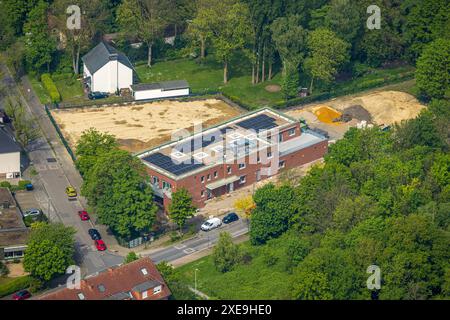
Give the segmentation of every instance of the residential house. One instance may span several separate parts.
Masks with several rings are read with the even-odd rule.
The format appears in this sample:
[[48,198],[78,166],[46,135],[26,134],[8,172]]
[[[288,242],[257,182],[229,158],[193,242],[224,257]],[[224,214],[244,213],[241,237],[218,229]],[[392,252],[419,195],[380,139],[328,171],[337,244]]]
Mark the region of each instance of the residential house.
[[170,297],[171,293],[164,280],[157,269],[156,265],[147,257],[129,263],[111,268],[92,276],[87,277],[81,280],[80,289],[59,288],[46,293],[38,297],[39,300],[166,300]]
[[21,178],[21,159],[20,155],[21,153],[21,149],[16,141],[5,131],[0,128],[0,180]]

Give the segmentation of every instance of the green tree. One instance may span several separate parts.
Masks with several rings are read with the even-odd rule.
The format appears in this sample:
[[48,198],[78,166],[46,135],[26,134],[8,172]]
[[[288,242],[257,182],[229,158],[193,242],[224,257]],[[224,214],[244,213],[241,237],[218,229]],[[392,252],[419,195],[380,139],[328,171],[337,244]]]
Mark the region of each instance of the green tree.
[[212,33],[211,41],[215,50],[215,58],[223,64],[223,81],[225,85],[228,81],[228,77],[229,63],[232,56],[238,52],[242,52],[245,56],[250,57],[250,51],[246,48],[246,44],[252,39],[252,29],[249,20],[249,8],[244,4],[234,0],[226,0],[218,3],[215,9],[210,11],[210,29]]
[[76,163],[78,169],[82,175],[87,174],[90,169],[93,168],[98,159],[101,154],[105,153],[117,148],[118,144],[114,136],[107,133],[102,133],[94,128],[90,128],[89,130],[83,132],[77,144],[76,149],[76,154],[77,158]]
[[128,253],[124,260],[124,264],[127,264],[134,261],[138,260],[141,257],[139,256],[134,252],[132,251]]
[[232,270],[235,265],[239,262],[240,256],[239,247],[233,243],[230,234],[226,232],[220,233],[218,241],[216,245],[213,250],[212,257],[215,266],[218,271],[224,273]]
[[416,80],[417,86],[422,93],[429,98],[442,98],[446,95],[450,96],[450,39],[437,39],[426,47],[417,62]]
[[25,38],[25,45],[26,59],[29,66],[36,72],[40,72],[45,65],[48,73],[50,70],[50,64],[52,61],[52,57],[56,49],[56,42],[50,35],[48,30],[47,19],[48,4],[42,0],[28,13],[27,20],[24,26]]
[[216,2],[213,0],[204,0],[200,1],[197,1],[196,5],[197,7],[195,18],[189,23],[188,29],[188,33],[194,40],[194,42],[198,42],[200,45],[200,59],[203,60],[206,55],[206,47],[208,40],[212,37],[211,20],[210,20],[213,15],[215,4]]
[[311,78],[310,92],[312,93],[313,89],[313,82],[315,78],[319,79],[325,82],[329,82],[333,80],[340,66],[349,59],[348,50],[350,45],[344,41],[338,38],[336,34],[330,30],[322,28],[320,28],[311,32],[308,36],[307,44],[310,52],[309,56],[305,61],[305,68],[309,71]]
[[293,297],[298,300],[331,300],[332,296],[329,290],[326,276],[322,273],[318,273],[316,272],[312,273],[308,271],[300,271],[296,276],[295,282],[292,286]]
[[168,23],[167,23],[166,18],[168,13],[171,8],[168,8],[168,2],[163,0],[124,0],[119,6],[117,10],[117,21],[122,31],[132,37],[135,37],[146,44],[148,49],[147,62],[148,67],[151,67],[152,61],[152,49],[155,42],[163,36],[163,32]]
[[170,204],[168,209],[170,218],[177,224],[181,231],[187,220],[193,216],[196,210],[196,209],[192,202],[192,197],[189,193],[186,188],[180,188],[172,194],[172,200]]
[[26,271],[31,273],[32,276],[37,278],[42,281],[48,281],[52,279],[56,276],[65,273],[66,268],[70,265],[74,264],[75,242],[74,236],[76,231],[71,227],[67,227],[60,223],[53,224],[49,224],[42,222],[33,223],[28,241],[23,264]]
[[36,125],[36,120],[26,114],[25,108],[17,97],[16,98],[8,97],[5,107],[5,111],[13,121],[13,126],[15,131],[15,135],[17,140],[21,145],[24,148],[28,147],[30,144],[41,136],[39,129]]
[[147,183],[148,177],[141,161],[124,150],[112,149],[110,151],[100,154],[97,161],[84,177],[84,181],[82,187],[82,193],[88,200],[89,204],[94,207],[100,222],[107,225],[120,236],[124,238],[128,238],[140,232],[148,232],[152,226],[156,216],[157,208],[153,201],[153,194],[151,188]]
[[256,207],[252,214],[252,218],[250,221],[250,239],[252,244],[263,244],[269,239],[278,237],[288,229],[290,217],[295,213],[295,197],[293,188],[288,186],[282,186],[277,188],[272,184],[268,184],[256,190],[254,197]]
[[361,21],[359,10],[358,6],[357,1],[347,0],[331,0],[329,8],[324,21],[325,25],[329,30],[333,30],[339,38],[344,39],[346,42],[353,43],[363,25]]

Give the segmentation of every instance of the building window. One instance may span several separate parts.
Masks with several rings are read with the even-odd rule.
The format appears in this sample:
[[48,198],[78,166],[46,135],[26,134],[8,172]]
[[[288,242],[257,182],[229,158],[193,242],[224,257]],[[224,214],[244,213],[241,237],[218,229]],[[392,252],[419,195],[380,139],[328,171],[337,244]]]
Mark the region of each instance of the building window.
[[143,275],[147,275],[148,273],[147,269],[146,268],[142,268],[141,271]]
[[284,168],[285,166],[285,161],[280,161],[279,164],[279,168]]
[[257,156],[257,163],[260,163],[261,161],[260,156]]
[[246,166],[246,164],[245,163],[241,163],[240,162],[239,167],[240,170],[245,168]]
[[205,177],[203,176],[201,176],[201,183],[204,183],[205,181]]
[[201,190],[201,197],[204,197],[205,195],[205,194],[204,190]]
[[143,291],[145,292],[142,292],[142,298],[145,299],[148,297],[147,291]]
[[291,136],[295,135],[295,130],[296,132],[295,128],[291,128],[291,130],[290,128],[288,132],[289,136]]
[[279,142],[281,142],[283,141],[283,135],[281,132],[279,135],[279,140],[278,138]]
[[267,152],[267,157],[268,159],[272,158],[272,152],[268,151],[270,152]]
[[214,178],[217,178],[218,177],[218,173],[216,170],[214,173]]
[[153,290],[153,294],[157,294],[161,292],[162,290],[161,284],[160,286],[155,287]]
[[152,177],[153,181],[153,184],[158,184],[159,182],[159,178],[155,176]]
[[207,176],[207,181],[210,181],[211,180],[211,176],[209,173]]
[[164,189],[171,189],[171,184],[165,181],[164,180],[162,184],[163,188]]
[[246,183],[246,176],[241,176],[240,179],[240,184],[242,184]]
[[228,166],[227,169],[227,173],[230,174],[232,173],[232,170],[230,166]]

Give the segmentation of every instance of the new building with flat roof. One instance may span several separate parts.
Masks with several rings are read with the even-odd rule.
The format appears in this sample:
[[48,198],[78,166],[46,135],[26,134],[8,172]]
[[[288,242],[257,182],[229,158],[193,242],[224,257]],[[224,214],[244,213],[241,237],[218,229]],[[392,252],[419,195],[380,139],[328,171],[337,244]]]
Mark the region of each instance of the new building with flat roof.
[[328,139],[317,133],[302,127],[300,121],[269,108],[263,108],[240,116],[206,130],[198,130],[191,135],[183,131],[173,135],[172,141],[155,148],[137,154],[144,164],[151,179],[151,185],[157,200],[167,209],[171,201],[172,193],[181,188],[186,188],[192,196],[194,205],[201,209],[210,198],[220,196],[277,174],[280,170],[292,168],[311,162],[320,158],[327,152],[328,144]]

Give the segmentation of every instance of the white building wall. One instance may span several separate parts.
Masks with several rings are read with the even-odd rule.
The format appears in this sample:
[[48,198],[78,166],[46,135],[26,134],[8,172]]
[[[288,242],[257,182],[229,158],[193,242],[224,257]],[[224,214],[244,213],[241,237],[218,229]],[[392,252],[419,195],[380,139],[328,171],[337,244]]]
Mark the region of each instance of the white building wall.
[[158,90],[153,90],[135,91],[134,94],[135,100],[155,99],[162,98],[174,97],[181,96],[185,96],[189,95],[189,88],[185,88],[187,89],[170,90],[166,91]]
[[20,152],[15,152],[11,153],[4,153],[0,154],[0,175],[2,175],[12,173],[19,173],[21,172],[20,163]]
[[92,78],[92,91],[107,92],[112,94],[116,92],[117,88],[121,89],[125,88],[129,88],[133,83],[133,70],[122,64],[117,61],[111,61],[105,65],[101,68],[95,72]]

